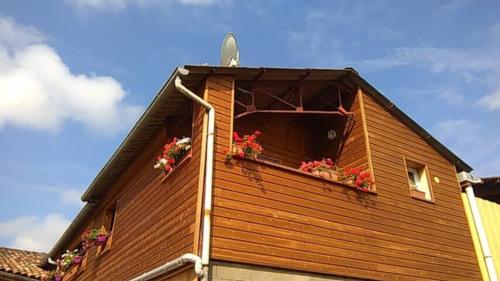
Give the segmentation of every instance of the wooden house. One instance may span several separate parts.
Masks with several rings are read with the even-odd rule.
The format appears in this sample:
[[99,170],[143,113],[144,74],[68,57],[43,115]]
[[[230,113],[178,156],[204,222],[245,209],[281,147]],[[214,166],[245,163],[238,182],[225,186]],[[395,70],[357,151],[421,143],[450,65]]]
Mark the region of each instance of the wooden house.
[[[315,280],[482,280],[461,198],[461,190],[455,173],[472,169],[407,116],[352,69],[302,69],[198,66],[185,66],[174,71],[146,111],[82,197],[86,204],[49,254],[53,261],[68,249],[84,253],[82,262],[65,272],[62,280],[205,280],[220,281]],[[191,137],[190,149],[168,173],[153,168],[165,144],[175,137]],[[226,155],[233,152],[234,133],[248,135],[260,130],[258,140],[264,151],[257,157],[235,156],[228,160]],[[345,168],[342,177],[335,178],[299,169],[303,161],[319,161],[328,157],[339,167]],[[88,229],[97,229],[109,235],[104,243],[82,251],[81,235]],[[345,171],[357,171],[369,172],[369,187],[361,188],[347,178]],[[50,259],[44,265],[50,267]]]

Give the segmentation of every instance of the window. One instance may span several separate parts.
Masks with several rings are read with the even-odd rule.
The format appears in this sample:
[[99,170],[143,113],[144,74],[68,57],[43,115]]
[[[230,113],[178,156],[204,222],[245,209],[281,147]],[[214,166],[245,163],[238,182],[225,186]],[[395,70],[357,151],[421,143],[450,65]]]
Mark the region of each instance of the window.
[[82,257],[80,265],[80,270],[84,271],[83,270],[85,269],[87,262],[87,256],[88,256],[86,252],[83,248],[82,242],[80,242],[76,248],[78,250],[78,254]]
[[102,245],[98,247],[97,252],[98,255],[103,253],[110,249],[111,248],[113,231],[114,229],[116,218],[117,202],[116,202],[106,210],[103,219],[101,228],[108,236],[105,243]]
[[419,174],[417,170],[413,168],[408,168],[408,177],[410,185],[411,188],[416,189],[418,190],[420,185]]
[[410,189],[410,193],[413,198],[415,198],[429,201],[433,201],[431,187],[427,170],[427,168],[425,165],[406,159],[405,160],[405,164],[407,175],[408,182]]

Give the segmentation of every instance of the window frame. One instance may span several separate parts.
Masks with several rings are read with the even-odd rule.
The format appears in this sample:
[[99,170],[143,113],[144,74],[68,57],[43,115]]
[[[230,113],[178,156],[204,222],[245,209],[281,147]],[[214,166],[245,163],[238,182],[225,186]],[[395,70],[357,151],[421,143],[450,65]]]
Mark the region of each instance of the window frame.
[[[106,206],[101,220],[101,224],[100,228],[105,231],[109,235],[104,245],[100,245],[97,247],[96,256],[98,257],[110,251],[112,246],[112,240],[114,232],[116,225],[117,214],[119,204],[119,200],[117,199]],[[110,223],[109,229],[106,229],[105,225],[108,219]],[[107,215],[111,214],[111,216]]]
[[[408,173],[407,173],[410,186],[411,187],[415,186],[415,189],[420,190],[420,180],[419,173],[417,169],[411,167],[407,167],[408,171]],[[410,174],[412,175],[413,179],[413,180],[415,184],[412,184],[412,182],[410,178]]]
[[[408,184],[409,192],[410,197],[414,199],[422,201],[431,203],[435,203],[435,199],[433,191],[433,187],[431,183],[429,170],[427,165],[417,160],[404,156],[403,157],[403,161],[405,172],[405,176]],[[409,174],[410,172],[414,173],[416,172],[418,182],[413,186],[410,181]],[[424,198],[414,195],[414,191],[423,192],[424,194]],[[427,183],[427,188],[430,199],[425,198],[427,194],[426,190],[421,185]],[[422,179],[423,175],[425,175],[425,180]]]

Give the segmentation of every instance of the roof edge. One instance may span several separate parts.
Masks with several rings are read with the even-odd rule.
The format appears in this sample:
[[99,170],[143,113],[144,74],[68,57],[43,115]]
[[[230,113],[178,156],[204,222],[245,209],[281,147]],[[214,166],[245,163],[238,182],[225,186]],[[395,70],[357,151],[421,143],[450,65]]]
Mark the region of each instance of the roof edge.
[[41,279],[36,278],[28,277],[24,275],[21,275],[10,272],[0,270],[0,277],[4,276],[5,277],[13,280],[28,281],[38,281]]
[[81,201],[87,202],[93,200],[93,194],[96,188],[95,187],[101,178],[106,174],[108,169],[112,164],[115,160],[117,156],[122,150],[129,142],[133,135],[137,133],[138,128],[144,123],[153,107],[154,107],[162,95],[169,84],[173,83],[173,79],[177,76],[179,68],[177,66],[168,79],[160,89],[155,97],[148,107],[127,135],[120,145],[113,154],[94,179],[90,185],[81,197]]
[[53,258],[55,254],[64,250],[63,247],[76,232],[81,226],[83,222],[88,219],[94,207],[95,203],[86,203],[59,239],[49,252],[47,258],[45,258],[39,266],[44,267],[48,265],[48,259]]
[[367,94],[371,95],[374,99],[382,105],[391,113],[397,117],[419,135],[442,155],[458,168],[461,168],[457,172],[463,171],[470,172],[474,169],[460,158],[443,144],[435,138],[427,131],[402,111],[391,101],[381,93],[374,87],[358,74],[356,70],[352,69],[351,74],[367,91]]
[[90,185],[81,197],[82,202],[87,202],[74,219],[53,247],[48,254],[48,258],[44,260],[40,265],[43,267],[48,265],[48,259],[64,249],[62,249],[63,247],[81,226],[81,224],[87,220],[98,201],[94,193],[97,191],[97,185],[101,178],[107,173],[109,168],[114,163],[117,156],[122,150],[123,148],[127,146],[130,140],[137,132],[140,126],[146,121],[147,117],[152,109],[160,99],[168,86],[173,82],[178,73],[179,68],[177,66],[172,72],[168,79],[160,89],[153,100],[119,146],[94,179]]

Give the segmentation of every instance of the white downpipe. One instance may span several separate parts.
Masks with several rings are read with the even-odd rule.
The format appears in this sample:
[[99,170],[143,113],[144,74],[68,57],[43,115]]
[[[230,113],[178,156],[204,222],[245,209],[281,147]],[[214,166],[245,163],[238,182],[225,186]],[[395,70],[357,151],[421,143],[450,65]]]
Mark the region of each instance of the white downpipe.
[[[213,106],[184,86],[180,77],[176,77],[175,81],[175,85],[178,90],[189,98],[202,105],[207,110],[208,116],[208,121],[206,145],[206,155],[205,176],[204,213],[202,239],[202,253],[201,258],[203,266],[208,266],[209,262],[210,248],[211,217],[212,208],[213,172],[214,139],[215,127],[215,110]],[[188,73],[188,71],[183,68],[181,72]]]
[[160,275],[167,273],[173,270],[182,266],[187,263],[194,263],[194,270],[198,277],[200,277],[204,275],[203,267],[201,261],[200,257],[193,254],[185,254],[178,258],[152,270],[130,280],[131,281],[142,281],[149,280]]
[[[183,94],[197,103],[202,105],[207,110],[208,116],[207,141],[206,154],[205,176],[204,215],[203,225],[202,256],[201,258],[193,254],[186,254],[174,260],[130,280],[131,281],[145,281],[166,273],[175,269],[189,262],[194,264],[194,269],[197,276],[207,278],[207,272],[205,272],[203,267],[209,265],[209,259],[211,220],[212,192],[214,142],[215,122],[215,110],[213,106],[188,89],[182,84],[182,80],[177,76],[175,79],[175,87]],[[186,69],[180,68],[178,72],[186,76],[189,72]]]
[[472,214],[475,226],[479,239],[483,255],[486,265],[490,281],[498,281],[497,275],[496,273],[492,255],[490,249],[486,234],[483,226],[480,213],[477,205],[476,200],[472,186],[470,184],[465,188],[469,204]]

